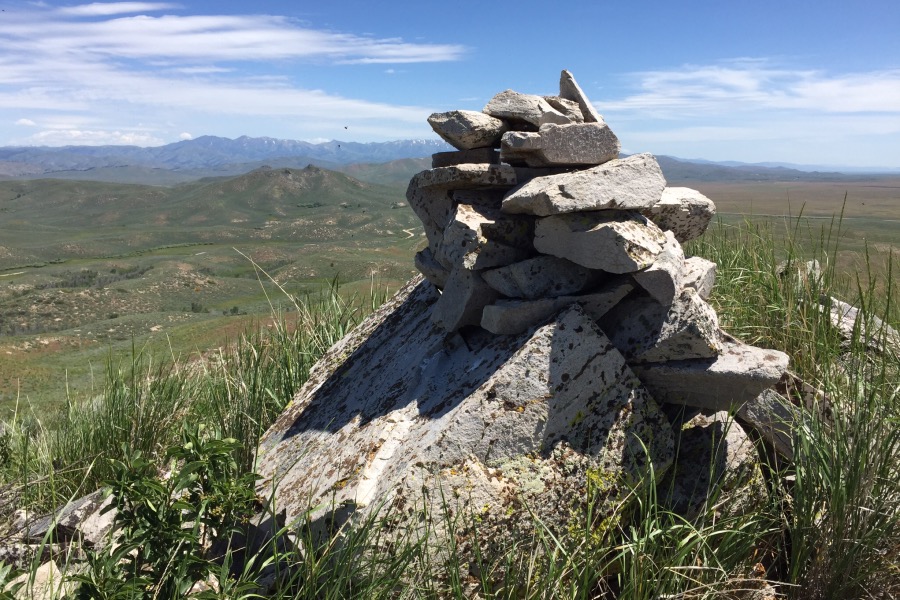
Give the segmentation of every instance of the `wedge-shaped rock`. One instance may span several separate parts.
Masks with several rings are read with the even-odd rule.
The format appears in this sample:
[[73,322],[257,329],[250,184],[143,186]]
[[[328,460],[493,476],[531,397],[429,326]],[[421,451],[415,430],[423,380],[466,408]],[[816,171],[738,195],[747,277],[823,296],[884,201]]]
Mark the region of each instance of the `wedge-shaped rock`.
[[567,70],[562,70],[560,80],[560,97],[577,103],[581,109],[585,122],[602,122],[603,119],[593,106],[578,84],[571,72]]
[[435,251],[435,257],[445,268],[452,269],[459,265],[469,269],[483,269],[508,265],[529,257],[532,253],[533,223],[527,219],[511,217],[502,213],[498,210],[459,203],[454,209]]
[[671,305],[675,297],[681,290],[685,261],[683,249],[671,232],[665,231],[666,242],[661,253],[657,256],[653,264],[647,268],[633,274],[635,280],[651,297],[664,306]]
[[511,131],[503,134],[501,146],[501,161],[511,164],[521,163],[535,167],[562,165],[598,165],[618,158],[620,150],[619,140],[605,123],[558,124],[549,123],[541,125],[538,132],[523,132]]
[[714,203],[698,191],[688,188],[678,187],[664,189],[658,202],[643,212],[649,218],[655,222],[662,230],[671,230],[678,241],[682,243],[698,237],[704,233],[716,211]]
[[599,212],[565,214],[546,217],[536,221],[534,246],[539,252],[567,259],[585,267],[615,273],[629,273],[649,267],[662,250],[667,238],[658,227],[638,213],[623,211],[597,211]]
[[737,409],[777,383],[788,366],[788,356],[779,351],[754,347],[742,343],[723,333],[723,349],[715,358],[640,364],[633,365],[634,370],[653,395],[661,401],[692,406],[716,411]]
[[453,166],[435,168],[418,173],[410,180],[409,189],[439,188],[456,189],[477,189],[495,187],[512,187],[518,184],[516,169],[507,165],[483,164],[461,164]]
[[540,96],[519,93],[512,90],[507,90],[494,96],[484,108],[483,112],[493,117],[511,122],[514,127],[520,123],[526,123],[536,129],[541,123],[541,116],[549,112],[558,112],[545,100]]
[[418,271],[424,275],[426,279],[438,288],[443,289],[449,276],[450,271],[435,259],[431,248],[426,248],[415,254],[414,263]]
[[497,292],[485,284],[479,273],[463,267],[457,267],[451,271],[441,296],[435,303],[431,317],[433,323],[447,331],[455,331],[462,327],[472,325],[480,325],[483,308],[498,298]]
[[544,96],[544,99],[557,111],[566,117],[571,123],[584,123],[584,116],[577,102],[563,98],[559,96]]
[[636,210],[649,208],[658,203],[665,187],[665,180],[656,159],[650,154],[638,154],[622,159],[611,160],[599,166],[589,169],[536,178],[509,192],[503,203],[503,212],[532,214],[542,216],[575,212],[614,209]]
[[434,113],[427,119],[432,128],[440,137],[459,150],[469,150],[474,148],[491,147],[498,143],[501,137],[508,129],[508,125],[501,120],[481,112],[462,110],[458,110],[442,113]]
[[701,257],[691,257],[684,260],[684,270],[682,280],[682,285],[696,290],[699,296],[705,300],[709,298],[715,283],[716,268],[717,264]]
[[421,221],[430,246],[434,248],[440,241],[442,234],[448,223],[454,207],[451,190],[439,187],[432,187],[424,188],[415,186],[411,183],[407,190],[406,197],[410,206]]
[[492,148],[476,148],[469,150],[462,150],[446,152],[441,152],[432,154],[432,168],[436,168],[452,166],[463,164],[500,164],[500,159],[499,150]]
[[481,326],[488,331],[500,335],[519,334],[541,323],[567,306],[577,304],[595,321],[600,319],[634,289],[631,283],[620,281],[610,283],[597,292],[575,296],[564,296],[552,298],[540,298],[532,300],[498,300],[494,303],[484,307]]
[[[466,550],[489,538],[501,547],[521,535],[530,540],[539,522],[541,529],[561,536],[583,521],[590,502],[597,513],[616,501],[617,483],[642,475],[649,460],[658,472],[664,472],[673,459],[673,437],[669,422],[611,344],[578,307],[569,309],[541,328],[519,336],[495,336],[477,331],[449,336],[429,322],[430,307],[436,293],[431,285],[413,282],[324,355],[297,396],[260,441],[258,492],[285,513],[286,523],[307,522],[314,531],[369,517],[377,510],[391,511],[392,526],[383,530],[384,543],[417,535],[424,515],[435,524],[429,544],[438,543],[446,518],[460,517],[456,534],[463,560],[475,560]],[[588,476],[611,484],[593,494],[587,494]]]
[[600,280],[604,275],[558,257],[543,255],[496,269],[487,270],[482,273],[484,279],[489,285],[508,298],[520,298],[531,299],[575,294]]
[[800,409],[773,389],[767,389],[755,398],[741,405],[737,412],[737,416],[756,431],[782,456],[793,461],[793,432],[796,425],[800,423],[801,416]]
[[672,361],[715,357],[722,348],[719,338],[718,320],[714,309],[700,298],[693,289],[686,288],[669,307],[663,306],[653,299],[645,296],[624,302],[608,313],[601,322],[601,326],[616,346],[631,363]]

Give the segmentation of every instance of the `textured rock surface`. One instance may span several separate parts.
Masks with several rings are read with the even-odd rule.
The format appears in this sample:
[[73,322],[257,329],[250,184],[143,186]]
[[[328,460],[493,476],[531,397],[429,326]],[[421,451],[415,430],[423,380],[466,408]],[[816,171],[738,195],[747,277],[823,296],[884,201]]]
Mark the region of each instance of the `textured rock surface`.
[[694,289],[683,289],[671,306],[663,306],[652,298],[638,297],[622,303],[610,312],[601,322],[601,326],[608,332],[613,343],[631,363],[674,361],[715,357],[720,349],[718,321],[715,311],[698,296]]
[[503,210],[511,214],[532,214],[542,216],[583,211],[592,211],[608,209],[646,209],[658,203],[665,186],[665,180],[656,159],[651,154],[638,154],[622,159],[611,160],[599,166],[584,170],[536,178],[509,192],[503,202]]
[[430,248],[426,248],[415,254],[414,263],[417,270],[425,276],[425,278],[438,288],[443,289],[450,274],[450,270],[440,264],[434,256]]
[[576,102],[580,106],[585,122],[602,122],[603,119],[593,106],[578,84],[571,72],[564,70],[561,73],[559,86],[561,98]]
[[443,231],[449,221],[454,206],[454,202],[450,190],[443,188],[422,188],[411,185],[407,190],[406,197],[410,206],[422,222],[424,230],[430,246],[435,247],[442,237]]
[[573,294],[581,291],[602,278],[601,274],[561,258],[550,256],[540,256],[499,268],[485,271],[482,276],[489,285],[506,297],[532,299],[544,297],[554,297]]
[[562,296],[554,298],[540,298],[532,300],[498,300],[494,303],[484,307],[481,324],[483,328],[492,333],[504,335],[521,333],[554,315],[564,308],[577,303],[593,320],[598,320],[621,301],[625,296],[633,290],[633,285],[627,282],[613,282],[596,292],[575,296]]
[[634,370],[643,383],[659,401],[681,404],[717,411],[737,409],[743,404],[756,398],[763,390],[776,384],[789,365],[787,354],[775,350],[758,348],[744,344],[722,333],[723,350],[718,357],[712,358],[633,365]]
[[573,123],[583,123],[585,120],[581,109],[577,102],[563,98],[560,96],[544,96],[544,99],[557,111],[568,119]]
[[665,231],[666,242],[661,253],[656,258],[653,264],[647,268],[633,274],[635,280],[651,297],[664,306],[670,305],[681,289],[685,262],[683,250],[671,231]]
[[533,167],[564,165],[598,165],[618,158],[621,146],[618,139],[606,123],[557,124],[542,124],[538,132],[523,132],[511,131],[503,134],[501,146],[501,161],[511,164],[523,163]]
[[750,425],[781,455],[789,460],[793,460],[793,430],[795,425],[799,420],[799,409],[773,389],[766,389],[757,397],[741,405],[736,415]]
[[447,280],[443,293],[434,305],[431,317],[433,323],[446,331],[455,331],[462,327],[472,325],[479,325],[481,321],[483,308],[496,300],[498,296],[497,292],[485,283],[479,273],[463,267],[456,267],[451,272]]
[[519,93],[512,90],[507,90],[494,96],[484,108],[483,112],[493,117],[514,122],[518,121],[527,123],[536,128],[540,126],[542,114],[549,112],[556,112],[547,101],[540,96]]
[[657,203],[643,212],[663,230],[671,230],[679,242],[683,243],[696,238],[703,234],[715,214],[715,206],[712,201],[696,190],[682,187],[674,187],[664,189],[661,197]]
[[526,536],[535,521],[523,507],[525,502],[550,531],[563,533],[585,509],[588,473],[606,473],[612,482],[622,473],[638,473],[647,462],[638,440],[648,443],[655,469],[664,471],[672,461],[673,441],[667,419],[606,338],[580,309],[572,307],[543,327],[520,336],[448,335],[429,324],[429,314],[437,292],[426,282],[414,281],[326,354],[296,398],[264,436],[260,446],[260,494],[275,491],[275,506],[286,511],[287,523],[308,515],[314,526],[386,506],[415,527],[424,498],[439,519],[445,510],[478,511],[480,539],[507,538],[522,527]]
[[475,148],[490,147],[496,144],[508,127],[503,121],[481,112],[462,110],[457,110],[443,113],[434,113],[427,119],[432,128],[440,137],[459,150],[469,150]]
[[498,210],[464,204],[459,204],[455,206],[434,253],[435,259],[449,270],[459,265],[469,269],[483,269],[504,266],[522,260],[532,255],[533,224],[527,220],[511,218]]
[[420,172],[411,179],[409,189],[421,189],[433,187],[441,187],[451,189],[472,189],[489,188],[493,186],[510,187],[517,185],[516,169],[507,165],[475,164],[460,164],[455,166],[437,168]]
[[716,263],[700,257],[691,257],[684,260],[684,271],[682,277],[682,285],[696,290],[699,296],[705,300],[709,298],[715,283],[716,267]]
[[476,149],[445,152],[436,153],[432,155],[432,168],[452,166],[463,164],[499,164],[500,160],[499,150],[492,148],[474,148]]
[[628,273],[648,268],[662,251],[667,239],[660,229],[638,213],[623,211],[597,211],[589,213],[577,213],[556,215],[538,219],[535,225],[534,248],[542,253],[564,258],[590,269],[597,269],[613,273]]

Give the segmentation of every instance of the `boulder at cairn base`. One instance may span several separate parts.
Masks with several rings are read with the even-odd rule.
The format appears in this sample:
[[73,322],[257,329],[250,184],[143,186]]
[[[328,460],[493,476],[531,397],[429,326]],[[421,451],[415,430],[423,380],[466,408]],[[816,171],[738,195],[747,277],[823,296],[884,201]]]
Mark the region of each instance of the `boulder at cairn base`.
[[619,140],[605,123],[583,123],[579,124],[543,124],[537,132],[527,132],[511,131],[504,134],[502,138],[500,158],[504,162],[511,164],[523,163],[528,166],[535,167],[566,165],[598,165],[618,158],[620,147]]
[[704,233],[716,211],[714,203],[699,192],[690,188],[678,187],[670,188],[666,187],[658,202],[642,212],[646,216],[652,220],[663,230],[670,230],[674,233],[677,240],[682,243],[697,238]]
[[490,147],[496,144],[508,127],[503,121],[481,112],[461,110],[442,113],[434,113],[427,119],[434,131],[447,142],[459,150],[470,150],[474,148]]
[[534,246],[539,252],[567,259],[585,267],[619,274],[633,272],[649,267],[666,244],[666,237],[658,227],[638,213],[623,211],[596,211],[598,212],[562,214],[538,219],[535,225],[535,235]]
[[589,169],[535,178],[508,193],[503,202],[503,211],[512,214],[531,214],[541,216],[586,211],[595,211],[609,209],[636,210],[650,208],[658,203],[665,187],[665,181],[662,171],[653,155],[645,153],[631,156],[624,159],[616,159]]
[[448,509],[455,515],[478,514],[478,532],[458,531],[464,538],[471,533],[481,540],[533,535],[536,521],[558,536],[585,519],[589,473],[611,482],[607,494],[614,495],[621,477],[639,478],[650,459],[658,473],[666,470],[673,458],[673,435],[667,419],[605,336],[577,306],[566,310],[542,327],[517,336],[493,336],[479,330],[450,336],[430,323],[429,314],[438,292],[422,279],[412,281],[401,292],[326,353],[292,403],[264,435],[259,450],[260,495],[274,494],[273,505],[286,512],[287,523],[308,519],[312,526],[340,526],[343,520],[391,509],[397,528],[383,533],[399,536],[420,530],[423,503],[436,524],[442,523]]

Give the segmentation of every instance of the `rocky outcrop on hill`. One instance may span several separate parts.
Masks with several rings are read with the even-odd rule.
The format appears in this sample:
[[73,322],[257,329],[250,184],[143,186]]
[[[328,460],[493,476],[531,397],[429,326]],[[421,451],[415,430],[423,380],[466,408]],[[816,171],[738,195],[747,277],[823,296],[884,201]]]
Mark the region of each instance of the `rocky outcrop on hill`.
[[[652,466],[661,475],[674,463],[682,427],[673,427],[662,405],[675,404],[718,413],[714,426],[736,440],[746,439],[738,424],[724,417],[780,380],[789,360],[783,353],[748,346],[721,331],[714,309],[706,302],[714,280],[715,264],[686,256],[680,244],[701,235],[716,210],[711,201],[692,189],[668,188],[654,156],[646,153],[619,159],[619,142],[568,71],[563,72],[558,96],[537,96],[508,90],[495,96],[481,112],[457,111],[432,115],[429,122],[438,134],[459,150],[435,155],[433,168],[412,177],[406,199],[422,221],[429,244],[415,258],[423,277],[411,281],[388,303],[326,354],[292,404],[265,435],[260,448],[261,491],[273,494],[290,521],[302,518],[315,526],[331,528],[355,518],[391,510],[398,531],[418,531],[453,515],[477,515],[478,533],[456,531],[458,544],[494,543],[531,532],[536,521],[561,535],[593,507],[592,517],[609,525],[622,494]],[[682,481],[713,453],[679,454],[675,480]],[[722,465],[741,464],[740,478],[753,471],[744,441],[740,460],[730,455]],[[695,498],[681,499],[675,505],[695,506]],[[694,434],[691,449],[704,438]],[[734,490],[746,487],[729,479]]]

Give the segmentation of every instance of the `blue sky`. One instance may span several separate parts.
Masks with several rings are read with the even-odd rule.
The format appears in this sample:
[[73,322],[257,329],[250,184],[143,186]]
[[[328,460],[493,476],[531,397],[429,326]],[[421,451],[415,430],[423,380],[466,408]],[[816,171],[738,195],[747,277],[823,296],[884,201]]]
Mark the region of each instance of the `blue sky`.
[[374,141],[435,137],[424,119],[432,112],[459,109],[480,110],[493,94],[508,89],[537,94],[556,94],[560,69],[570,69],[627,150],[713,160],[780,161],[804,164],[900,167],[900,2],[893,0],[845,2],[792,0],[614,2],[595,0],[554,4],[528,1],[379,2],[348,0],[276,2],[154,2],[72,3],[0,1],[0,145],[132,144],[158,145],[202,135],[272,137],[288,139]]

